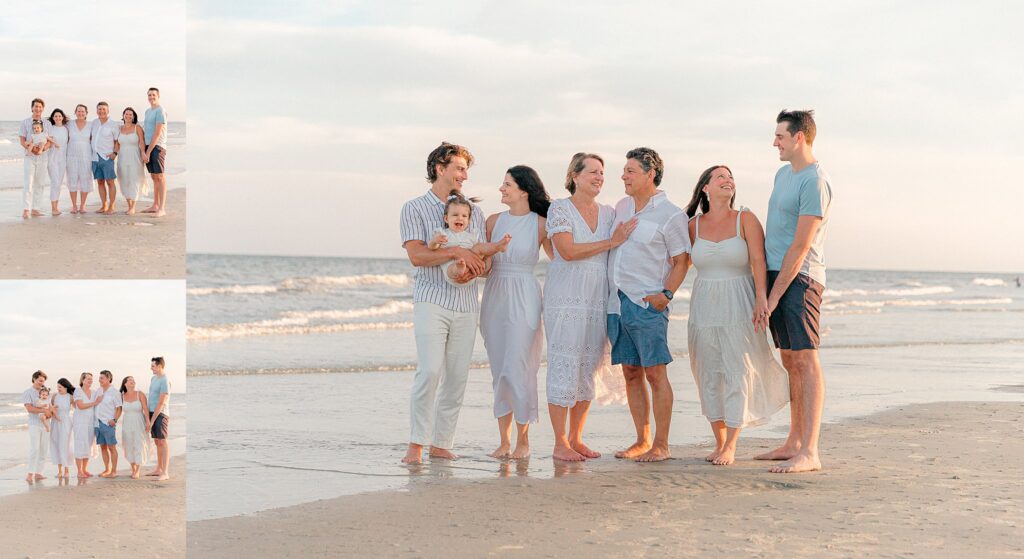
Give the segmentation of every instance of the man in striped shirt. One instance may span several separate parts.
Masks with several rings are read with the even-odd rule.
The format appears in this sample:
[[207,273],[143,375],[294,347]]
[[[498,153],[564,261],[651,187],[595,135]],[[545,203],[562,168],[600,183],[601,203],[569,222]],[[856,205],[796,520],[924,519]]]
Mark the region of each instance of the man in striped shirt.
[[[444,142],[427,157],[427,178],[431,186],[425,194],[409,201],[402,207],[400,227],[403,247],[416,270],[414,276],[414,323],[418,365],[411,392],[411,435],[407,453],[402,462],[409,464],[421,464],[423,447],[430,445],[429,454],[432,458],[453,459],[454,434],[464,395],[477,327],[479,308],[478,289],[473,279],[485,271],[485,262],[469,249],[454,247],[431,250],[427,244],[444,224],[443,218],[445,202],[454,190],[460,192],[474,158],[465,147]],[[444,264],[460,259],[466,262],[466,272],[457,287],[444,279]],[[478,236],[480,242],[485,241],[485,224],[482,210],[473,203],[468,231]]]

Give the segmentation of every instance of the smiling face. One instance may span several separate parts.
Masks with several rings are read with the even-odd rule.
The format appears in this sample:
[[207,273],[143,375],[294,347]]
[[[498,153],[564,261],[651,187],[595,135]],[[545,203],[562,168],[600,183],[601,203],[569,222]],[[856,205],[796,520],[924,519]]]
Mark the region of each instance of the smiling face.
[[54,113],[52,119],[53,117],[55,125],[59,126],[63,126],[65,122],[64,119],[64,115],[61,113]]
[[574,182],[577,192],[581,192],[595,198],[600,192],[602,188],[604,180],[604,171],[603,164],[599,161],[593,158],[587,158],[584,162],[584,167],[574,178]]
[[463,182],[468,179],[468,164],[465,158],[460,156],[453,156],[446,166],[437,165],[437,169],[438,181],[445,186],[445,190],[455,189],[461,191]]
[[502,184],[499,190],[501,194],[501,203],[507,205],[511,206],[520,202],[528,197],[527,193],[519,189],[518,185],[510,174],[506,173]]
[[654,186],[653,180],[654,176],[654,170],[644,172],[643,167],[639,161],[631,158],[626,161],[621,179],[624,184],[626,194],[630,196],[652,190]]
[[110,386],[111,382],[111,380],[105,375],[101,374],[99,377],[99,382],[101,387],[105,390]]
[[129,390],[127,391],[132,392],[136,390],[136,383],[133,377],[130,376],[126,378],[125,383],[125,387]]
[[466,230],[470,222],[471,210],[469,206],[457,203],[452,203],[449,206],[444,218],[444,220],[450,230],[457,232],[461,232]]
[[122,118],[123,122],[126,124],[137,122],[137,117],[133,109],[126,109],[123,111]]
[[97,114],[100,119],[104,121],[108,118],[109,110],[108,105],[99,105],[97,108]]
[[156,90],[150,89],[147,94],[147,98],[151,106],[156,107],[159,101],[159,94]]
[[34,379],[32,384],[34,389],[40,390],[47,380],[45,375],[40,375]]
[[65,386],[62,384],[58,384],[57,387],[58,393],[64,395],[62,394],[67,394],[67,390]]
[[84,121],[87,117],[88,111],[85,106],[79,105],[75,110],[76,119],[80,121]]
[[779,150],[779,157],[781,161],[791,161],[798,150],[799,138],[803,135],[799,131],[795,136],[789,132],[788,126],[788,122],[782,122],[777,124],[773,146]]
[[90,389],[93,382],[93,375],[89,373],[84,373],[80,381],[80,386],[86,389]]
[[41,123],[33,123],[33,133],[42,133],[43,131],[43,127]]
[[731,173],[726,167],[718,167],[712,173],[710,180],[703,190],[710,199],[720,199],[731,200],[735,195],[735,183]]
[[40,120],[43,112],[44,106],[41,102],[36,101],[32,103],[31,108],[32,115],[34,120]]

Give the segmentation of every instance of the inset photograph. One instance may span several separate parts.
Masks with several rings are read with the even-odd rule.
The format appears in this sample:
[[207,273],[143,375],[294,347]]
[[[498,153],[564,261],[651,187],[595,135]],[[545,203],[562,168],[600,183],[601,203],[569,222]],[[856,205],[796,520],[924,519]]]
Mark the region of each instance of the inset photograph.
[[[85,10],[68,1],[66,12],[77,24],[62,29],[59,40],[39,33],[39,13],[27,9],[4,19],[2,52],[10,77],[0,94],[0,233],[6,252],[0,263],[0,279],[183,279],[185,274],[185,12],[183,0],[161,7],[161,17],[140,21],[137,13],[115,10]],[[119,30],[113,33],[96,33],[98,28]]]
[[[183,557],[185,537],[185,473],[186,427],[184,311],[183,281],[100,280],[94,281],[0,281],[0,540],[4,542],[4,557]],[[78,537],[25,539],[26,526],[35,534],[78,533]]]

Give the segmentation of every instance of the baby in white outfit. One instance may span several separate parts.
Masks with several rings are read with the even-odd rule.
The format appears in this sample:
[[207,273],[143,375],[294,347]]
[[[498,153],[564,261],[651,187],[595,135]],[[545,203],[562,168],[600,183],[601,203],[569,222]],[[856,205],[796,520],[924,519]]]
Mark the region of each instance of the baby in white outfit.
[[[499,252],[504,252],[511,239],[511,235],[507,235],[499,242],[477,242],[478,235],[467,230],[471,221],[472,204],[456,190],[452,190],[446,201],[444,220],[444,229],[438,229],[428,245],[431,250],[436,250],[441,248],[456,247],[468,249],[488,261],[490,257]],[[447,264],[445,270],[445,280],[454,285],[465,284],[456,280],[466,272],[466,263],[464,259],[460,258]]]

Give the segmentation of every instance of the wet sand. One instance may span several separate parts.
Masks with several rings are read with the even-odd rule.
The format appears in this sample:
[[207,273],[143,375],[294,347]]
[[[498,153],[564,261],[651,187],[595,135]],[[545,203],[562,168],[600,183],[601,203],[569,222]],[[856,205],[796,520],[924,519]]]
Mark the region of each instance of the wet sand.
[[[342,497],[241,516],[188,523],[188,549],[191,556],[211,557],[316,555],[414,557],[562,557],[570,555],[632,557],[697,557],[730,554],[764,557],[869,556],[1020,556],[1024,549],[1019,527],[1024,523],[1024,409],[1019,402],[978,403],[960,402],[911,405],[824,427],[822,448],[825,471],[788,476],[766,472],[768,464],[749,459],[778,440],[742,438],[739,460],[734,466],[714,467],[703,461],[707,447],[673,446],[674,460],[648,466],[606,457],[580,465],[555,465],[560,474],[554,479],[537,479],[519,475],[515,464],[506,465],[507,478],[481,480],[445,480],[444,471],[458,468],[460,463],[434,462],[422,466],[423,476],[412,475],[407,491],[384,491]],[[550,461],[549,448],[533,450]]]
[[[86,214],[70,215],[70,202],[62,198],[62,215],[55,217],[47,216],[0,224],[0,235],[6,252],[0,262],[0,279],[183,279],[185,275],[185,189],[176,186],[167,196],[168,215],[161,218],[151,218],[148,214],[124,215],[125,201],[119,198],[117,205],[118,213],[113,215],[101,215],[93,212],[99,208],[99,195],[91,194]],[[139,209],[146,209],[151,202],[140,200]]]
[[[145,557],[178,558],[185,556],[185,483],[186,461],[184,456],[171,458],[171,479],[160,483],[153,478],[130,479],[128,469],[119,469],[120,477],[111,480],[94,477],[79,486],[77,478],[71,477],[67,485],[45,487],[0,498],[0,540],[3,544],[0,556],[16,558],[132,558]],[[143,473],[152,470],[149,464]]]

